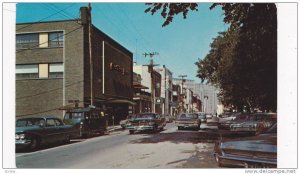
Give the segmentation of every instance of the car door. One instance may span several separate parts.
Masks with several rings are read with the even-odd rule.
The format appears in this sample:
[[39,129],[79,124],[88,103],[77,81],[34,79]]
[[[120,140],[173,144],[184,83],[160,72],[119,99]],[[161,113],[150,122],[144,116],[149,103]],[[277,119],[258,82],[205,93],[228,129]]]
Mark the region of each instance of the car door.
[[46,141],[48,143],[53,143],[59,141],[59,137],[57,137],[57,133],[59,128],[57,126],[56,128],[56,123],[54,118],[47,118],[46,120],[45,131],[47,136]]
[[68,130],[61,120],[57,118],[54,119],[56,125],[56,129],[55,130],[56,136],[58,141],[64,141],[67,133],[68,131]]

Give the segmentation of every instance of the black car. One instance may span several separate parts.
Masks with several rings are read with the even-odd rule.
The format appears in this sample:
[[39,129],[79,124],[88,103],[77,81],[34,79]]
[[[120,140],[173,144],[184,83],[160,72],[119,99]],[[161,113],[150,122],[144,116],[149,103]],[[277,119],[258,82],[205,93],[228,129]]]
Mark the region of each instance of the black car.
[[77,133],[76,137],[88,137],[94,134],[99,133],[103,134],[106,130],[107,126],[107,116],[102,109],[86,107],[87,108],[77,108],[69,110],[66,113],[63,120],[64,122],[65,123],[73,126]]
[[71,125],[65,125],[60,118],[52,116],[38,116],[40,117],[21,118],[16,121],[16,130],[15,139],[16,149],[28,148],[32,150],[38,149],[40,146],[54,143],[63,142],[67,143],[70,142],[70,138],[73,136],[74,132]]
[[244,168],[253,167],[257,167],[261,168],[264,167],[268,167],[277,168],[277,123],[275,123],[269,130],[259,135],[240,139],[231,139],[223,140],[216,142],[214,149],[214,153],[215,159],[219,166],[240,167],[246,167]]

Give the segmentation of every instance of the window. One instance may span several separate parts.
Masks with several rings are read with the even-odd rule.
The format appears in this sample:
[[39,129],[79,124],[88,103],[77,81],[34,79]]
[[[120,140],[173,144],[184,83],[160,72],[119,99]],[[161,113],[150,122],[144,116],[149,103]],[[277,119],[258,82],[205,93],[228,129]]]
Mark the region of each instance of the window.
[[42,48],[47,48],[48,46],[48,33],[40,33],[39,36],[39,47]]
[[63,32],[51,32],[53,33],[49,33],[49,47],[63,47],[64,38],[63,36]]
[[62,126],[63,124],[60,120],[56,119],[55,120],[56,126]]
[[38,65],[17,65],[16,68],[16,79],[31,79],[38,78],[39,76]]
[[54,64],[49,64],[49,78],[63,78],[63,74],[64,70],[63,63],[56,63]]
[[16,65],[16,78],[17,80],[22,79],[28,79],[47,78],[63,78],[63,74],[64,70],[63,63],[52,63],[50,64],[40,64],[22,65]]
[[48,64],[39,64],[39,78],[48,78]]
[[46,124],[47,127],[52,127],[56,125],[54,119],[47,119]]
[[37,46],[38,44],[39,46],[39,34],[37,33],[33,33],[35,34],[18,34],[16,37],[16,45],[17,49],[28,48],[32,48]]
[[16,47],[17,49],[32,48],[40,48],[59,47],[63,47],[64,37],[63,32],[61,31],[59,32],[39,33],[21,34],[17,34],[16,37]]

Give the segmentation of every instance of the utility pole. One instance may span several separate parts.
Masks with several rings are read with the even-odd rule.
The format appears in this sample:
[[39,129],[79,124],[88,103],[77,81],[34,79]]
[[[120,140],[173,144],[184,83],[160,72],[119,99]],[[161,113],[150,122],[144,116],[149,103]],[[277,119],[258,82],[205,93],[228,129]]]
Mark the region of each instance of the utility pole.
[[[181,95],[183,94],[183,86],[185,79],[184,78],[188,76],[186,75],[179,75],[179,77],[180,77],[182,82]],[[184,102],[182,97],[181,100],[181,104],[182,102],[181,108],[181,112],[183,112],[184,106]]]
[[153,72],[153,68],[154,66],[158,66],[160,64],[154,64],[153,57],[154,56],[160,54],[156,52],[152,52],[154,53],[146,53],[142,54],[146,57],[149,56],[150,58],[149,64],[145,65],[142,66],[148,66],[148,72],[150,73],[151,81],[151,100],[152,108],[152,112],[155,112],[155,97],[154,93],[155,89],[154,91]]
[[90,2],[88,5],[88,23],[89,39],[89,47],[90,69],[90,85],[91,99],[91,103],[90,104],[92,108],[94,105],[94,95],[93,78],[93,65],[92,48],[92,15],[91,13],[92,9],[91,4]]

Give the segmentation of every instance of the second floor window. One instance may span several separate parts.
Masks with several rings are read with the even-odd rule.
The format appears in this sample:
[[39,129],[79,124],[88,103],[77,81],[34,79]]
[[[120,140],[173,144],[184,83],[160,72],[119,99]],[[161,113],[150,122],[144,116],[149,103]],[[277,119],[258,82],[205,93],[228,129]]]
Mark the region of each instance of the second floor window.
[[39,45],[39,34],[37,33],[33,34],[21,34],[16,36],[16,45],[17,49],[27,48],[31,48],[35,47]]
[[16,48],[19,49],[25,49],[44,48],[59,47],[63,47],[64,40],[64,36],[62,31],[58,32],[52,32],[46,33],[48,32],[39,33],[21,34],[17,34],[16,37]]
[[49,47],[63,47],[64,38],[63,36],[63,32],[52,32],[54,33],[49,33]]

